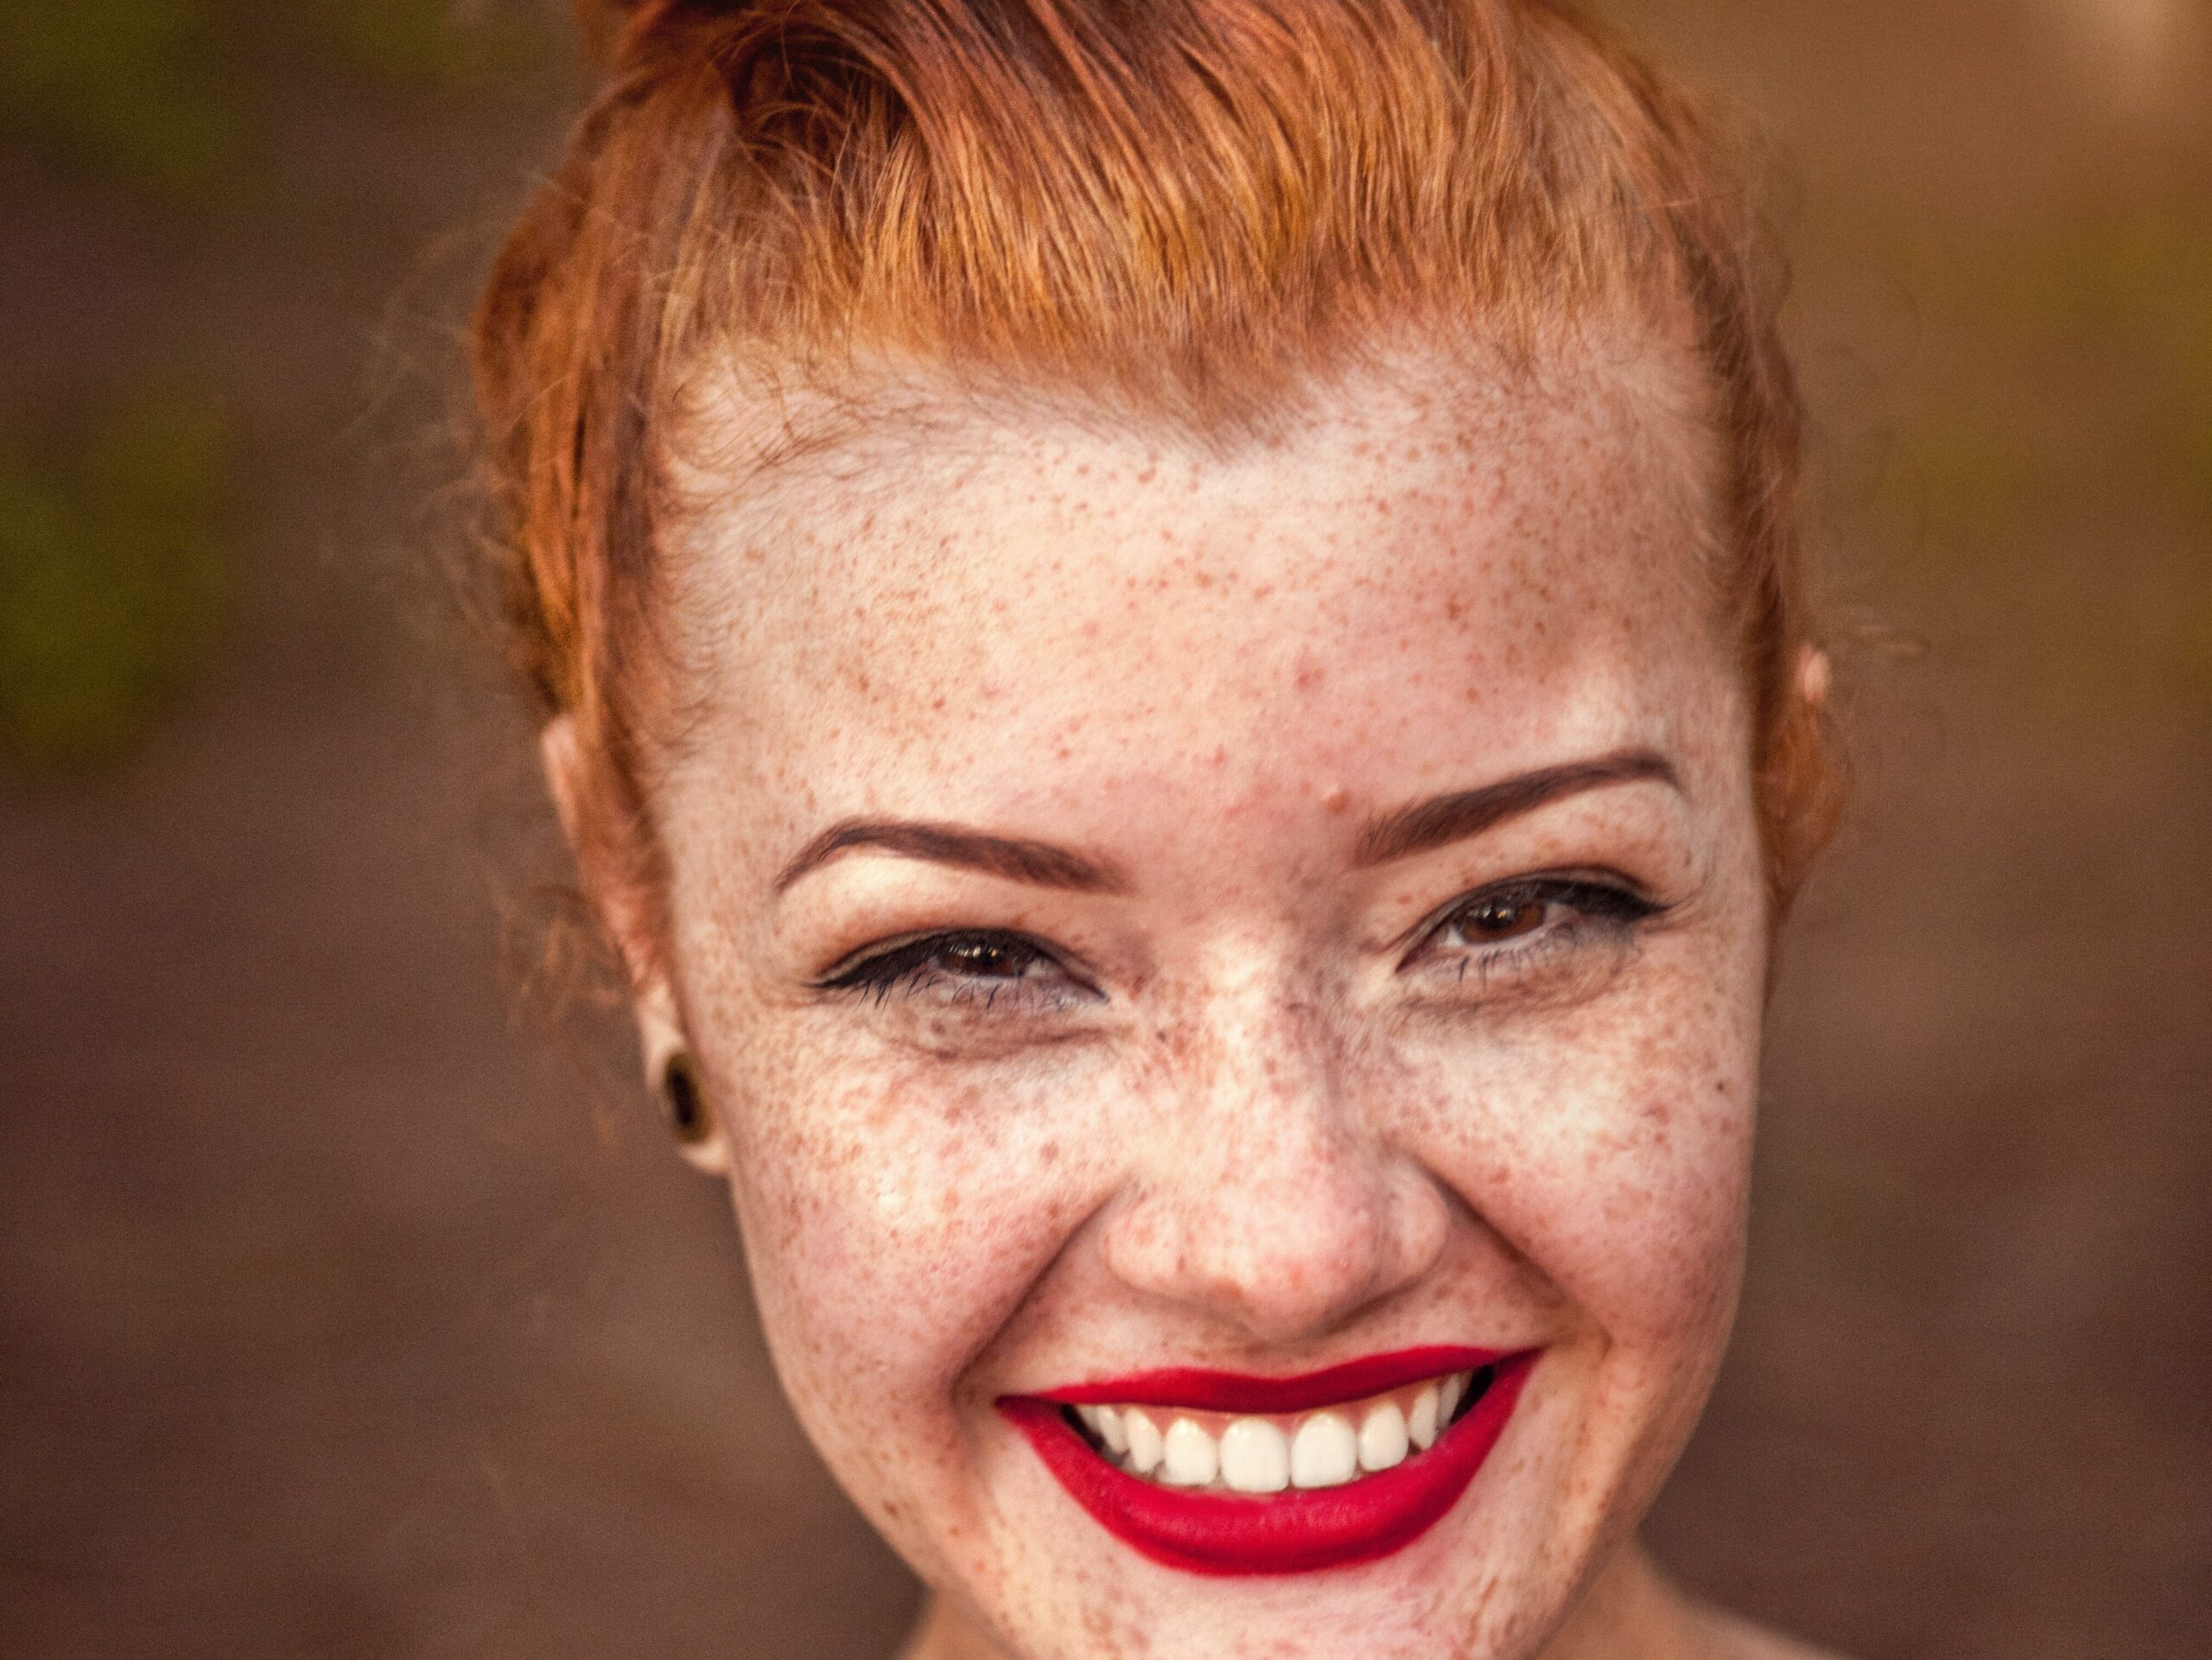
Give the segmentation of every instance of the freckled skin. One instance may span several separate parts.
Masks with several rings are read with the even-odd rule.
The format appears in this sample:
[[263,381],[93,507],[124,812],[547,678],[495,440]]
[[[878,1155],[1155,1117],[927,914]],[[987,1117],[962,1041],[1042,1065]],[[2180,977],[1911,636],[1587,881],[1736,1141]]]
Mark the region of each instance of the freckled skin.
[[[861,1508],[944,1597],[916,1651],[1060,1657],[1613,1657],[1736,1652],[1649,1580],[1630,1533],[1700,1411],[1724,1345],[1738,1280],[1768,941],[1744,703],[1700,563],[1707,537],[1696,389],[1679,353],[1642,339],[1553,361],[1523,381],[1397,365],[1325,391],[1272,442],[1216,455],[1151,432],[963,405],[919,436],[856,439],[848,461],[699,512],[677,555],[691,568],[677,622],[699,684],[654,805],[671,873],[666,977],[647,989],[678,1016],[721,1116],[725,1161],[772,1350],[802,1421]],[[1194,1580],[1140,1559],[1088,1518],[993,1408],[997,1396],[1166,1364],[1299,1372],[1379,1351],[1444,1342],[1546,1350],[1498,1449],[1452,1513],[1406,1550],[1360,1568],[1277,1579]],[[1122,875],[1122,892],[1058,892],[863,848],[775,892],[782,864],[829,824],[857,816],[949,822],[1077,849]],[[1657,751],[1680,777],[1608,785],[1373,869],[1354,863],[1360,826],[1405,803],[1628,747]],[[944,982],[862,995],[815,984],[872,948],[942,930],[1010,930],[1052,951],[1059,1000],[983,1002]],[[1487,883],[1557,870],[1617,875],[1668,908],[1634,925],[1564,922],[1516,957],[1437,944],[1438,915]]]

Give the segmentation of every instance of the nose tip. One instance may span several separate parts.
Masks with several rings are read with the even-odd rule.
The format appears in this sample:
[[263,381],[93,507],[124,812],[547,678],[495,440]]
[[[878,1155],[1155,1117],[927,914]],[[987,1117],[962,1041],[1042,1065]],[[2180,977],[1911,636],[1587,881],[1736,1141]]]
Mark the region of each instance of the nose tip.
[[1449,1210],[1433,1180],[1408,1161],[1332,1129],[1319,1135],[1277,1136],[1267,1149],[1211,1159],[1183,1159],[1179,1170],[1146,1183],[1109,1221],[1102,1241],[1109,1269],[1123,1283],[1144,1294],[1182,1305],[1269,1345],[1325,1334],[1423,1275],[1442,1255],[1449,1224]]

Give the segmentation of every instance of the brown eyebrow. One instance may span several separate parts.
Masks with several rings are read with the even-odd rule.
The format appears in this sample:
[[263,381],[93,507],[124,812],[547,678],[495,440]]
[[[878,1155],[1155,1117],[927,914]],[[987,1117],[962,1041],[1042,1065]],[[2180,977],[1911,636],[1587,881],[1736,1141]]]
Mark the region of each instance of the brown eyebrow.
[[[998,836],[949,824],[912,821],[854,819],[841,822],[815,837],[785,866],[773,884],[779,896],[804,877],[851,849],[873,847],[904,857],[973,869],[1038,887],[1116,894],[1128,892],[1128,879],[1111,862],[1048,843]],[[1355,853],[1356,866],[1370,867],[1461,840],[1558,798],[1618,782],[1655,779],[1680,787],[1675,766],[1655,752],[1638,750],[1542,769],[1475,789],[1430,798],[1374,819],[1362,830]]]
[[789,862],[776,879],[774,891],[780,895],[803,877],[851,848],[873,847],[905,857],[968,868],[1036,886],[1083,892],[1120,894],[1128,891],[1127,879],[1112,863],[1047,843],[996,836],[955,825],[906,821],[854,819],[839,823],[814,838]]
[[1370,822],[1360,833],[1354,863],[1364,868],[1472,836],[1502,822],[1568,795],[1619,782],[1656,779],[1680,789],[1676,769],[1663,757],[1649,750],[1633,750],[1541,769],[1471,790],[1440,796],[1393,811]]

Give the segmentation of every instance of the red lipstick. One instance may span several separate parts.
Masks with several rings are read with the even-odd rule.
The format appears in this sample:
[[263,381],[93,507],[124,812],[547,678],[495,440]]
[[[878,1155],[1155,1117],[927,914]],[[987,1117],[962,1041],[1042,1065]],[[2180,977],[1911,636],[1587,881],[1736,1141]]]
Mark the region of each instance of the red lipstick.
[[[1154,1371],[1035,1395],[1004,1397],[998,1404],[1070,1494],[1104,1528],[1140,1553],[1172,1568],[1217,1576],[1299,1574],[1375,1561],[1406,1547],[1444,1517],[1471,1483],[1504,1428],[1540,1351],[1510,1353],[1459,1347],[1430,1347],[1376,1356],[1295,1377],[1261,1377],[1182,1369]],[[1427,1450],[1385,1472],[1337,1486],[1260,1497],[1177,1490],[1130,1474],[1108,1461],[1071,1421],[1065,1409],[1077,1404],[1119,1404],[1247,1414],[1294,1413],[1342,1403],[1455,1371],[1488,1375],[1489,1385]]]

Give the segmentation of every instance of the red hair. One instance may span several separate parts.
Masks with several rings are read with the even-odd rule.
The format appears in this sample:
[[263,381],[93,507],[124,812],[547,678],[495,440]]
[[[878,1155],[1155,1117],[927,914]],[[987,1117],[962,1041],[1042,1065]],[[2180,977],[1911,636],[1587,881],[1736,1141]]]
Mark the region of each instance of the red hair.
[[1779,915],[1829,826],[1836,792],[1821,714],[1796,684],[1808,636],[1794,510],[1799,473],[1799,404],[1776,326],[1779,275],[1717,124],[1685,93],[1594,24],[1550,0],[651,0],[580,9],[608,79],[499,257],[474,322],[474,369],[490,448],[513,654],[546,712],[571,715],[588,785],[570,826],[594,864],[657,896],[661,872],[646,811],[650,736],[671,694],[653,634],[665,450],[691,368],[712,359],[804,365],[867,350],[1105,396],[1201,432],[1238,420],[1381,334],[1426,325],[1515,342],[1543,328],[1616,314],[1689,319],[1716,429],[1719,583],[1738,619],[1770,882]]

